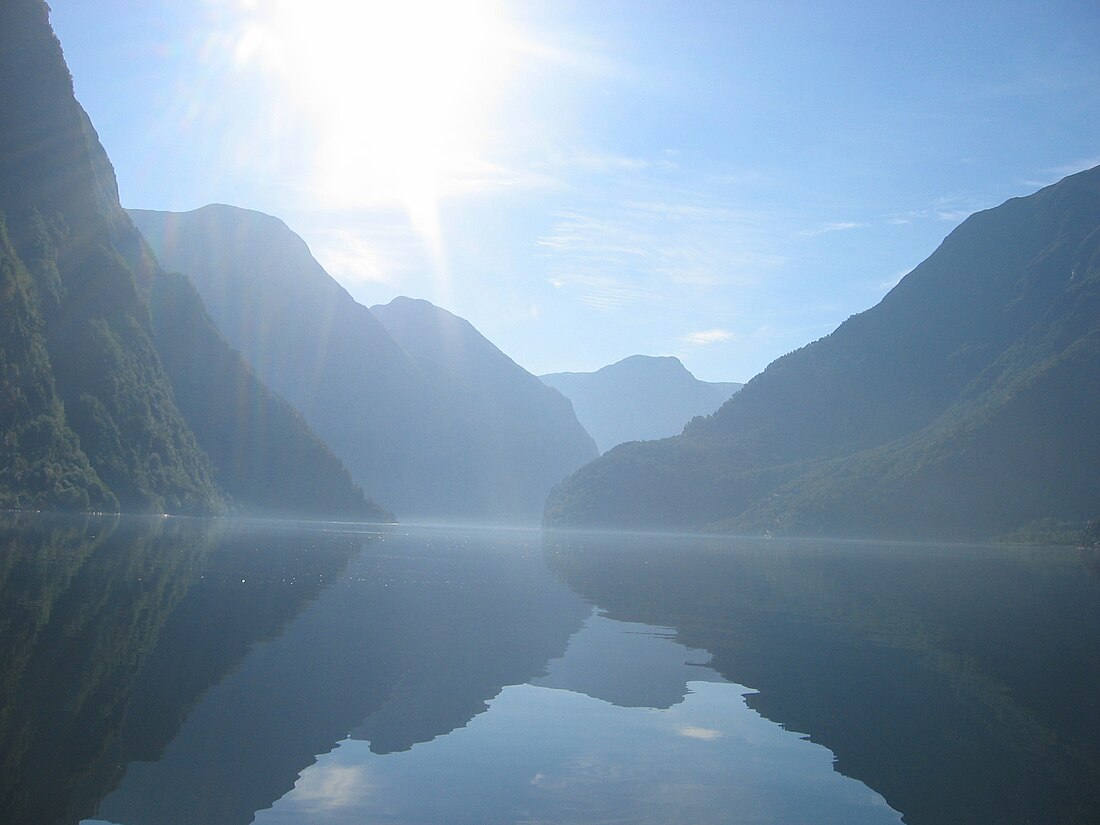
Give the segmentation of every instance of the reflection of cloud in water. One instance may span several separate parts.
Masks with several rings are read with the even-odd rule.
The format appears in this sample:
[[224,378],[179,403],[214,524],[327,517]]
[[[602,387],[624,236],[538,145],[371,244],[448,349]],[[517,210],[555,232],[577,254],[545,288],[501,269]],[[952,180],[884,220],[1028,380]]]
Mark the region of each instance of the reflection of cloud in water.
[[363,764],[350,766],[335,764],[319,764],[302,774],[293,791],[299,806],[303,813],[323,813],[361,805],[375,789],[370,779],[368,766]]
[[[364,741],[346,740],[306,771],[295,790],[256,816],[257,825],[356,825],[363,822],[400,822],[406,825],[611,825],[669,825],[687,822],[697,825],[749,825],[812,822],[816,825],[897,825],[900,819],[872,790],[835,772],[831,752],[761,717],[744,704],[744,686],[693,681],[685,700],[664,711],[646,707],[618,707],[577,692],[524,685],[507,687],[464,728],[401,752],[375,755]],[[314,805],[302,795],[311,788],[351,791],[356,776],[368,779],[361,795],[344,807]],[[309,773],[327,771],[321,778],[307,784]]]
[[676,730],[680,736],[707,741],[712,741],[723,736],[722,732],[718,730],[691,725],[682,725]]
[[666,709],[683,701],[689,690],[688,681],[724,682],[723,678],[709,667],[710,655],[705,651],[689,648],[675,641],[676,633],[670,628],[617,621],[595,611],[570,641],[564,656],[549,662],[545,676],[532,680],[530,684],[581,693],[623,707],[644,707]]

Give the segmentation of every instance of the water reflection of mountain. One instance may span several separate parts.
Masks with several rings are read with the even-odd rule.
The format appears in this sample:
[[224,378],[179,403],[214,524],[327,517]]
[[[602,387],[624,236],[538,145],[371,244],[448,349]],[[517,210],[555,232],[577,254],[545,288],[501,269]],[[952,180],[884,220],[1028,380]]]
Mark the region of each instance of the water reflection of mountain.
[[[368,741],[375,755],[403,751],[468,724],[504,686],[530,683],[577,692],[628,708],[679,707],[692,680],[724,678],[757,690],[748,703],[766,717],[810,736],[836,754],[837,769],[878,791],[911,822],[1095,822],[1100,806],[1100,713],[1090,692],[1100,676],[1100,580],[1091,557],[1065,552],[828,545],[804,543],[551,537],[540,553],[534,534],[415,533],[374,536],[222,520],[6,517],[0,525],[0,822],[68,824],[93,815],[123,824],[244,823],[290,790],[303,770],[348,738]],[[544,555],[560,580],[546,574]]]
[[614,621],[599,613],[593,613],[579,632],[571,638],[565,655],[548,663],[546,675],[530,681],[532,685],[560,689],[583,694],[622,707],[667,709],[683,701],[687,694],[689,681],[724,681],[708,666],[711,656],[705,651],[688,649],[675,640],[675,632],[668,628]]
[[383,581],[383,585],[373,584],[375,609],[390,618],[391,628],[386,634],[400,650],[399,681],[385,702],[351,733],[351,738],[369,741],[372,752],[380,754],[401,751],[459,728],[487,708],[486,702],[497,695],[503,686],[523,683],[543,672],[549,659],[560,655],[590,609],[546,573],[536,533],[506,533],[457,540],[441,535],[436,539],[401,539],[400,553],[373,560],[364,578]]
[[4,516],[0,611],[0,656],[4,662],[0,724],[0,745],[3,758],[0,805],[5,823],[44,823],[70,821],[87,812],[101,793],[118,779],[119,729],[129,703],[129,690],[170,609],[184,596],[192,568],[203,553],[202,541],[178,542],[178,550],[163,564],[155,564],[159,539],[174,530],[175,524],[82,518],[48,521],[34,517]]
[[93,815],[119,823],[245,823],[291,788],[302,770],[346,737],[368,739],[375,753],[403,750],[467,724],[507,684],[518,684],[542,673],[548,660],[561,654],[591,608],[546,574],[539,552],[523,552],[524,537],[511,536],[497,547],[491,538],[374,537],[283,526],[171,519],[66,518],[8,517],[0,527],[0,653],[5,663],[2,676],[0,818],[4,823],[72,823]]
[[726,678],[761,691],[747,698],[751,706],[772,720],[804,733],[835,752],[837,770],[874,788],[911,823],[1095,822],[1100,816],[1100,712],[1093,694],[1100,677],[1100,587],[1085,558],[1067,551],[854,546],[782,542],[733,543],[700,539],[634,540],[557,535],[545,544],[549,563],[574,590],[606,609],[611,618],[675,627],[681,643],[712,652],[711,666]]
[[[245,823],[292,788],[300,772],[345,738],[368,739],[375,753],[403,750],[467,724],[504,685],[521,683],[542,672],[547,660],[562,653],[571,634],[579,627],[590,608],[545,573],[540,553],[519,553],[520,541],[506,541],[499,549],[488,539],[451,540],[391,535],[368,546],[333,585],[319,594],[281,635],[253,646],[234,671],[204,694],[156,762],[131,764],[118,790],[102,802],[100,817],[119,823]],[[203,647],[206,610],[196,607],[175,635],[184,650]]]
[[[0,719],[0,820],[6,823],[70,823],[92,814],[99,799],[120,781],[127,761],[152,758],[166,745],[197,698],[237,663],[255,640],[273,635],[346,564],[358,542],[335,536],[313,536],[306,545],[293,531],[181,519],[94,517],[49,518],[33,515],[0,517],[0,656],[4,662]],[[295,589],[263,575],[248,577],[262,559],[287,559],[301,553],[308,546],[308,573]],[[197,653],[188,657],[180,640],[188,640]]]

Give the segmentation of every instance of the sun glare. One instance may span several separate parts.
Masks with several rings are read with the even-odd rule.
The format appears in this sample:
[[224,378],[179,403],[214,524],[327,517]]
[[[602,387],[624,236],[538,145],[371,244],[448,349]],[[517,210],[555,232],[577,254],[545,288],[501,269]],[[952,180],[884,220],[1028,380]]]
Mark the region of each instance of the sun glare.
[[260,68],[272,92],[286,97],[307,124],[310,144],[307,173],[311,192],[324,207],[342,208],[383,203],[401,203],[420,235],[439,246],[438,203],[483,163],[484,143],[490,131],[493,107],[508,76],[514,40],[499,9],[489,0],[403,0],[399,2],[329,0],[237,0],[235,62],[242,67]]

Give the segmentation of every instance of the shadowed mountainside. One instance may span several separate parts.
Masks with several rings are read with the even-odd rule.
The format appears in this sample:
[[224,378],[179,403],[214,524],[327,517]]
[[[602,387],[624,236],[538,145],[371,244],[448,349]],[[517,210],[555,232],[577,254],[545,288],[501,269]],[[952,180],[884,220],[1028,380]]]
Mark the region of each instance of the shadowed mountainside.
[[711,417],[691,422],[682,436],[658,442],[622,445],[584,468],[558,488],[548,502],[546,522],[559,525],[614,526],[860,536],[988,538],[1046,518],[1083,523],[1100,511],[1100,429],[1096,412],[1100,407],[1100,171],[1098,167],[969,218],[874,308],[849,319],[832,334],[774,362]]
[[401,297],[370,309],[392,336],[450,400],[449,413],[461,423],[462,431],[456,433],[483,472],[471,477],[463,494],[490,516],[522,513],[528,521],[537,522],[549,489],[597,454],[595,443],[577,419],[569,400],[515,363],[464,320],[426,301]]
[[133,230],[118,204],[114,179],[87,117],[73,96],[72,81],[49,23],[47,5],[39,0],[13,0],[0,6],[0,212],[7,238],[0,238],[0,272],[5,319],[2,394],[14,402],[4,428],[3,503],[14,506],[155,510],[213,511],[223,505],[208,463],[172,400],[172,389],[155,353],[146,298],[151,285],[150,272],[131,269],[119,249]]
[[[270,394],[212,328],[190,283],[164,274],[119,204],[113,169],[87,117],[73,95],[72,82],[42,0],[13,0],[0,6],[0,320],[0,399],[6,402],[0,428],[0,507],[214,513],[227,509],[376,519],[386,516],[352,485],[346,471],[284,402]],[[314,486],[304,489],[289,482],[291,471]]]
[[277,218],[230,206],[212,205],[186,214],[131,210],[132,217],[164,264],[187,275],[202,295],[217,327],[254,367],[259,376],[287,397],[349,468],[356,481],[404,518],[537,522],[550,487],[597,453],[564,399],[512,362],[464,321],[426,303],[402,300],[376,310],[385,323],[356,301],[315,261],[305,243]]
[[544,548],[550,565],[577,593],[599,605],[611,619],[674,627],[678,643],[714,654],[708,665],[727,679],[755,690],[745,701],[761,715],[826,747],[835,754],[835,769],[872,787],[912,825],[964,822],[980,825],[1096,822],[1100,803],[1100,717],[1092,688],[1100,672],[1094,651],[1100,638],[1100,584],[1095,557],[1065,548],[1018,548],[702,537],[648,537],[546,533]]

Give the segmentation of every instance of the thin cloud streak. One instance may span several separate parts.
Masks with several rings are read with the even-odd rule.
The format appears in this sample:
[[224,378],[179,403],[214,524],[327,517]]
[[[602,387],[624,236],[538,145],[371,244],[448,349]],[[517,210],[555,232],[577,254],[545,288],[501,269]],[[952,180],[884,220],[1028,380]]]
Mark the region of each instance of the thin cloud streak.
[[862,222],[832,222],[815,229],[799,231],[797,235],[808,237],[815,237],[830,233],[868,227],[869,224]]
[[536,241],[546,263],[549,282],[558,289],[573,290],[579,303],[605,310],[647,303],[657,306],[730,288],[752,287],[766,280],[767,273],[784,263],[784,257],[774,253],[760,228],[762,217],[736,208],[714,196],[669,183],[663,173],[671,165],[667,152],[657,161],[584,152],[560,161],[554,174],[568,181],[566,192],[575,206],[552,211],[553,224]]
[[733,338],[733,332],[723,329],[713,329],[691,333],[681,338],[683,343],[693,346],[704,346],[719,343],[727,342]]
[[1035,179],[1022,181],[1023,185],[1029,188],[1041,188],[1057,182],[1065,177],[1100,165],[1100,154],[1043,170],[1042,176]]
[[307,241],[314,256],[331,276],[353,292],[359,287],[370,285],[384,285],[391,288],[406,288],[410,278],[423,275],[431,267],[431,251],[400,210],[354,213],[338,221],[324,220],[320,228],[311,231],[303,226],[301,234]]

